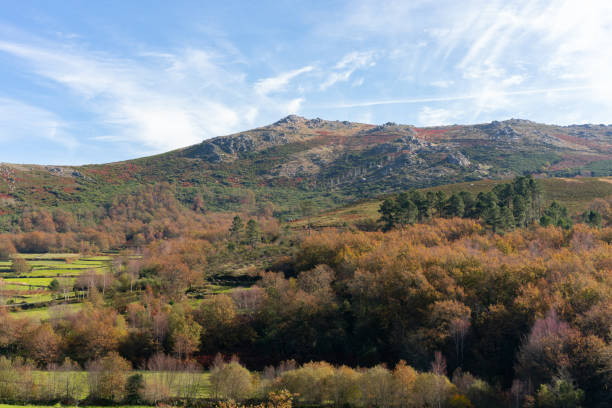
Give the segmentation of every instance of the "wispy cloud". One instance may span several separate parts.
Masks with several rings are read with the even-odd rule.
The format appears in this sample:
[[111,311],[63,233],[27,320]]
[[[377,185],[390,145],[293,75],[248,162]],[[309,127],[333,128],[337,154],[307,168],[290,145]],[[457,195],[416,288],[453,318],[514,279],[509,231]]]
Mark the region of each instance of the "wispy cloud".
[[371,51],[365,52],[352,52],[344,56],[334,67],[333,71],[328,76],[326,80],[318,87],[323,91],[339,82],[344,82],[348,81],[353,73],[357,70],[361,68],[375,65],[374,58],[375,60],[375,53]]
[[[0,53],[7,74],[0,91],[2,101],[0,139],[15,133],[34,141],[35,136],[63,147],[87,145],[92,140],[109,149],[127,150],[131,156],[170,149],[271,122],[288,113],[372,122],[397,121],[425,124],[484,121],[511,116],[558,123],[598,121],[608,123],[612,107],[612,75],[612,1],[592,0],[587,6],[574,0],[480,0],[452,1],[355,0],[325,5],[323,11],[311,6],[274,5],[283,12],[294,12],[291,29],[258,30],[257,41],[244,41],[244,35],[236,35],[231,24],[203,24],[198,16],[193,16],[194,28],[186,29],[163,45],[140,25],[129,32],[121,48],[100,39],[95,31],[62,34],[40,22],[28,27],[15,28],[0,24]],[[254,30],[274,23],[277,15],[263,13],[245,22],[244,30]],[[121,32],[121,28],[108,21],[108,32]]]
[[[160,150],[178,147],[190,144],[232,128],[239,124],[239,108],[231,107],[199,94],[202,89],[221,91],[243,80],[237,75],[226,72],[212,62],[210,56],[196,50],[188,50],[179,55],[165,55],[167,61],[158,66],[150,61],[125,60],[85,51],[64,50],[60,47],[52,49],[43,45],[33,45],[2,41],[0,45],[0,51],[25,59],[37,74],[64,86],[83,100],[87,107],[97,115],[99,123],[106,128],[114,140],[128,142],[143,143],[149,148]],[[190,88],[196,80],[200,89]]]
[[[298,110],[304,98],[270,99],[268,94],[282,89],[292,78],[312,70],[310,65],[276,77],[259,81],[254,88],[246,82],[244,73],[224,66],[223,58],[202,50],[188,48],[175,53],[145,52],[132,59],[119,58],[106,54],[41,42],[37,44],[0,41],[0,52],[8,53],[25,61],[38,76],[62,85],[83,102],[83,107],[97,116],[96,123],[101,129],[92,137],[99,141],[128,143],[141,153],[167,150],[195,143],[210,137],[225,134],[251,126],[261,112],[259,106],[263,105],[268,111],[276,111],[275,117]],[[26,114],[33,110],[24,110],[22,116]]]
[[284,90],[291,80],[300,75],[311,71],[315,68],[312,66],[306,66],[301,68],[286,72],[274,77],[262,79],[256,82],[254,87],[256,92],[262,95],[268,95],[269,93],[276,92]]
[[[473,100],[482,98],[483,93],[476,93],[474,94],[427,97],[386,99],[356,102],[341,103],[326,105],[324,107],[333,109],[344,108],[366,107],[382,105],[413,104],[420,103],[443,102],[449,102],[465,100]],[[497,97],[517,95],[530,95],[545,94],[565,92],[573,92],[591,90],[590,86],[581,86],[577,87],[568,87],[537,89],[527,89],[512,91],[489,92],[489,97]]]

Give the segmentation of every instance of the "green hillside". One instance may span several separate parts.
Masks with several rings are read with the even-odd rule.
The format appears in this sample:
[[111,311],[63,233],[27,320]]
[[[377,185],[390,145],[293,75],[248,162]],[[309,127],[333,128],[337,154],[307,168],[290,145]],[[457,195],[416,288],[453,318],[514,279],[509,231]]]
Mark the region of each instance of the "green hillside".
[[[612,196],[612,177],[600,177],[598,178],[545,178],[539,180],[546,203],[557,201],[566,206],[572,215],[576,215],[584,211],[590,202],[597,198]],[[322,213],[311,218],[311,225],[316,228],[334,227],[355,224],[365,220],[376,220],[381,216],[378,212],[382,199],[373,199]],[[425,191],[443,191],[449,194],[461,191],[468,191],[474,194],[491,190],[495,185],[507,182],[507,180],[482,180],[478,181],[459,183],[421,189]],[[302,228],[306,226],[307,220],[301,219],[292,223],[293,228]]]
[[374,125],[289,116],[269,126],[207,140],[197,145],[154,156],[110,164],[79,166],[56,166],[0,164],[0,229],[10,230],[26,207],[63,208],[74,212],[111,205],[116,198],[131,194],[143,186],[167,184],[183,206],[209,211],[250,211],[267,205],[277,218],[291,219],[299,216],[299,203],[306,199],[312,200],[318,209],[331,209],[357,201],[412,188],[421,188],[487,179],[496,180],[529,173],[545,177],[572,177],[576,176],[603,177],[612,175],[612,129],[603,125],[555,126],[515,119],[487,124],[422,128],[392,123]]

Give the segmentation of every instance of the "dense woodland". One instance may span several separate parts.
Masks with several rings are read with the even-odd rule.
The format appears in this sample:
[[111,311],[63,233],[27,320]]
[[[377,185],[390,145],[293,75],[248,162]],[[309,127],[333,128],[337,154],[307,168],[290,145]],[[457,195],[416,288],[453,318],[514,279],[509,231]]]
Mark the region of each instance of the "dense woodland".
[[[32,209],[15,226],[15,233],[0,237],[0,258],[10,258],[14,252],[93,251],[121,248],[108,275],[88,275],[76,281],[86,299],[83,307],[74,313],[57,306],[45,322],[17,317],[0,307],[0,399],[7,401],[89,401],[154,403],[176,399],[195,400],[197,384],[179,376],[209,369],[214,399],[282,401],[313,405],[400,407],[552,407],[563,406],[606,407],[612,404],[612,200],[597,199],[583,215],[571,218],[560,204],[543,206],[536,181],[526,176],[474,197],[466,193],[450,195],[409,192],[388,198],[381,207],[380,228],[305,231],[282,227],[262,207],[240,214],[213,215],[181,207],[166,186],[144,189],[96,212],[76,213]],[[217,279],[237,262],[249,265],[237,277],[253,284],[215,295],[198,291],[204,282]],[[82,370],[88,391],[84,396],[74,385],[74,371]],[[148,372],[166,372],[167,376],[142,375]],[[172,395],[176,382],[185,386]]]

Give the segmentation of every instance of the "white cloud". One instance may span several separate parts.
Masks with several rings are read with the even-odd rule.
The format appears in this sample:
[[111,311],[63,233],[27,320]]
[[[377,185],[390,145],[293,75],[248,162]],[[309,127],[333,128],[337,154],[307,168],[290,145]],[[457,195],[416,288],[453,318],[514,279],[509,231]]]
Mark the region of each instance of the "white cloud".
[[[82,107],[96,115],[95,124],[99,129],[92,133],[91,139],[126,143],[134,148],[134,153],[157,152],[193,144],[210,137],[226,134],[252,126],[263,111],[275,118],[285,114],[286,110],[297,111],[303,99],[289,101],[269,99],[265,94],[280,89],[294,77],[314,69],[309,66],[258,83],[258,93],[246,82],[244,72],[225,69],[222,57],[198,49],[187,49],[174,53],[145,52],[140,54],[139,59],[124,59],[90,51],[40,42],[36,44],[0,41],[0,51],[23,59],[32,71],[41,77],[61,85],[82,101]],[[51,120],[39,121],[40,114],[31,110],[23,110],[23,119],[27,113],[41,123],[50,124]],[[66,138],[55,133],[58,142]]]
[[[378,45],[379,55],[387,55],[384,66],[394,79],[412,75],[416,83],[426,83],[443,90],[450,80],[454,90],[474,100],[464,110],[464,121],[472,120],[484,112],[495,112],[499,115],[512,115],[516,112],[525,112],[533,118],[542,118],[559,123],[565,123],[571,110],[585,122],[597,117],[604,122],[612,111],[612,75],[608,74],[612,62],[612,3],[608,0],[591,0],[586,3],[573,0],[535,0],[527,2],[515,0],[469,0],[461,2],[442,0],[434,5],[429,1],[373,0],[354,0],[332,27],[329,23],[319,30],[320,34],[330,33],[343,39],[354,38],[363,43],[370,39]],[[379,93],[382,97],[378,102],[414,100],[430,98],[403,98],[390,88]],[[552,89],[551,93],[539,92],[537,100],[528,96],[534,90]],[[420,51],[417,44],[426,44]],[[508,91],[526,91],[513,94]],[[362,105],[349,102],[344,105]],[[384,98],[384,94],[395,97]]]
[[284,90],[291,80],[296,77],[302,74],[312,71],[315,68],[312,66],[306,66],[301,68],[283,73],[275,77],[267,78],[257,81],[254,87],[256,92],[262,95],[266,95],[273,92],[278,92]]
[[286,107],[286,113],[289,114],[294,114],[298,113],[302,104],[304,100],[303,98],[297,98],[290,101],[289,102]]
[[367,52],[352,52],[346,55],[334,66],[334,70],[329,74],[324,82],[319,85],[319,90],[324,91],[338,82],[344,82],[348,81],[353,73],[357,70],[366,67],[371,67],[375,65],[375,56],[374,52],[369,51]]
[[502,87],[507,87],[515,85],[518,85],[524,82],[525,78],[523,75],[513,75],[509,77],[504,79],[501,83]]

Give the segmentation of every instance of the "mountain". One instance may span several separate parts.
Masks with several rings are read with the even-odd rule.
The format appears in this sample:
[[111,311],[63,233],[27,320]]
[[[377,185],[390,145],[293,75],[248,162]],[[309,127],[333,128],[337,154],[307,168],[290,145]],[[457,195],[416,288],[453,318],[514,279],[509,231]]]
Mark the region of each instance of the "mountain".
[[179,199],[188,206],[198,202],[207,210],[236,210],[244,207],[273,202],[277,215],[291,215],[304,199],[312,199],[322,208],[336,207],[352,200],[372,197],[403,189],[485,179],[500,179],[526,173],[548,176],[612,176],[612,126],[588,125],[554,126],[517,119],[465,126],[419,127],[389,123],[378,125],[305,118],[291,115],[267,126],[203,141],[199,144],[159,155],[109,164],[77,166],[56,166],[0,164],[0,215],[18,211],[25,206],[63,207],[95,206],[110,202],[116,195],[130,192],[144,184],[170,183]]

